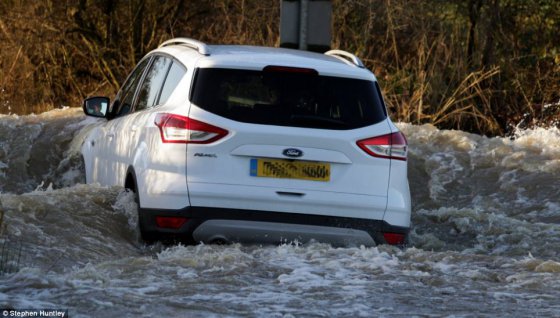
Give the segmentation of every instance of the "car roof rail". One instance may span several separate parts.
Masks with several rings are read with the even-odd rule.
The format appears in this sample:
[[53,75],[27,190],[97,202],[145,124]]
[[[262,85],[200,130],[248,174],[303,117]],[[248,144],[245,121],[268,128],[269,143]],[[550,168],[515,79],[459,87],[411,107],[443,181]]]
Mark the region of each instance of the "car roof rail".
[[161,48],[167,46],[174,45],[178,44],[187,46],[188,47],[195,50],[199,53],[206,56],[210,55],[210,51],[208,47],[204,42],[198,41],[193,39],[180,37],[181,38],[174,38],[166,41],[161,44],[160,44],[159,48]]
[[365,68],[365,67],[361,60],[355,55],[346,51],[340,50],[330,50],[324,53],[326,55],[332,56],[339,59],[348,64],[356,66],[360,68]]

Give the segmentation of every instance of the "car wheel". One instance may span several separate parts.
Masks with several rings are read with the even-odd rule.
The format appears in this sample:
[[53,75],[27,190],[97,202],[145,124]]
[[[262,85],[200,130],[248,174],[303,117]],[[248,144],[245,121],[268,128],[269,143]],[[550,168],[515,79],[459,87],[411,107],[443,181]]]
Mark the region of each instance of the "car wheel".
[[143,225],[145,220],[144,221],[145,216],[140,212],[139,205],[139,197],[137,191],[136,184],[133,178],[129,175],[125,184],[125,190],[134,194],[134,199],[136,206],[138,217],[138,230],[140,234],[141,239],[147,244],[152,244],[158,241],[158,237],[152,233],[146,231]]
[[80,160],[78,164],[78,168],[79,174],[78,178],[76,179],[76,183],[81,183],[86,184],[87,182],[86,169],[85,160],[83,156],[80,156]]

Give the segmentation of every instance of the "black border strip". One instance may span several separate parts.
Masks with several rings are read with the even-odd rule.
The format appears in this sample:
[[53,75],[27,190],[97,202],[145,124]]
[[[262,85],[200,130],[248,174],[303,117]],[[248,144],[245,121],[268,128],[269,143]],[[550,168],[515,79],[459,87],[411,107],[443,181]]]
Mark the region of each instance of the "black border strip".
[[[399,233],[407,235],[410,229],[406,227],[393,226],[382,220],[377,220],[335,216],[317,215],[296,213],[278,212],[254,210],[220,208],[204,207],[186,207],[178,210],[154,209],[139,208],[139,222],[143,230],[149,233],[177,236],[182,236],[190,242],[194,242],[192,235],[196,228],[206,221],[215,219],[228,220],[255,221],[277,223],[312,225],[361,230],[367,232],[377,244],[382,244],[386,243],[381,233],[386,232]],[[179,229],[160,229],[155,226],[155,216],[181,216],[190,219]]]

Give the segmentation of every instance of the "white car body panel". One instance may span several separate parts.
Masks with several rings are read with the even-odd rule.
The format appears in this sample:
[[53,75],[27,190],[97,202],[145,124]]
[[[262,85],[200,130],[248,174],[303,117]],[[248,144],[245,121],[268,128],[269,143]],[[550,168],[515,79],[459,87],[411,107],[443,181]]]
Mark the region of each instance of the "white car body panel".
[[[238,193],[224,192],[219,186],[231,185],[238,188],[242,186],[279,189],[304,193],[303,197],[298,201],[298,206],[293,205],[282,210],[290,212],[307,212],[318,209],[321,193],[326,204],[320,206],[325,209],[332,205],[333,194],[344,203],[351,202],[355,195],[372,196],[361,200],[361,209],[363,216],[370,215],[372,210],[377,210],[382,217],[386,205],[387,187],[389,179],[390,160],[371,157],[356,146],[355,141],[369,137],[389,133],[390,129],[386,121],[360,129],[337,131],[291,127],[285,127],[240,123],[212,114],[193,106],[189,114],[191,118],[212,123],[229,131],[229,136],[209,145],[188,144],[187,149],[188,172],[187,177],[191,204],[198,206],[228,207],[243,209],[251,206],[255,209],[278,210],[278,205],[265,203],[278,198],[274,195],[258,199],[266,204],[248,204],[240,201]],[[249,158],[287,158],[282,155],[282,149],[295,148],[302,150],[304,154],[299,160],[306,160],[327,162],[331,163],[331,181],[327,182],[300,180],[253,177],[249,175]],[[342,208],[329,208],[331,215],[347,216],[347,212]],[[216,158],[195,158],[196,153],[216,154]],[[207,185],[216,184],[215,191]],[[198,183],[204,183],[205,187],[198,187]],[[340,163],[341,159],[352,163]],[[205,199],[199,201],[199,195]],[[244,155],[239,156],[241,149]],[[255,192],[250,192],[253,198]],[[231,201],[226,200],[231,195]],[[205,189],[198,192],[198,188]],[[345,193],[349,198],[344,198]]]
[[[200,183],[189,183],[189,191],[192,206],[198,206],[233,209],[255,210],[260,212],[265,211],[285,212],[294,213],[374,219],[382,220],[387,200],[386,197],[381,197],[355,194],[320,191],[305,191],[304,195],[292,195],[292,193],[300,193],[299,189],[276,187],[250,186],[230,184]],[[220,197],[219,193],[226,194]]]

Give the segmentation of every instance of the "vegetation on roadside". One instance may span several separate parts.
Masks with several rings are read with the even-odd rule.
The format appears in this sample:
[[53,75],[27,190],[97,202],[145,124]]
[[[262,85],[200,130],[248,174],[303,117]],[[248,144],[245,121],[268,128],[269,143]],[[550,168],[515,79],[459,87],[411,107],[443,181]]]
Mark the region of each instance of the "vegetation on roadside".
[[[528,125],[549,125],[560,116],[560,32],[560,5],[554,0],[333,0],[332,47],[347,50],[360,56],[368,68],[376,73],[385,94],[388,106],[395,119],[415,123],[433,123],[439,127],[461,129],[491,135],[507,134],[512,125],[522,122]],[[78,107],[84,97],[95,95],[113,96],[128,73],[140,58],[164,40],[178,36],[190,37],[211,43],[243,44],[277,46],[279,42],[280,0],[204,0],[198,1],[176,0],[70,0],[66,1],[2,0],[0,6],[0,113],[36,113],[65,105]]]

